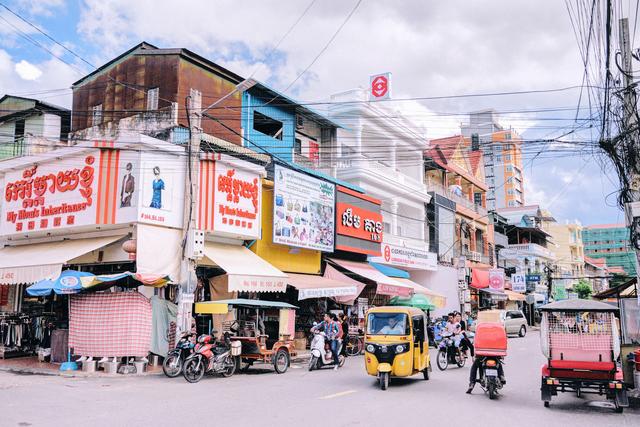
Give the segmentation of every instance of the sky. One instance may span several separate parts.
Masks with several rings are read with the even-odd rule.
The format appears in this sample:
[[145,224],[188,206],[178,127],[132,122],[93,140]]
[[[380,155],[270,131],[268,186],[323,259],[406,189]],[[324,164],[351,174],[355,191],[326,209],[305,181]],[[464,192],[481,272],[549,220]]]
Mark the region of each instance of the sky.
[[[518,2],[503,0],[487,2],[414,0],[386,1],[363,0],[348,19],[358,0],[218,0],[185,0],[178,2],[167,0],[10,0],[5,4],[78,55],[79,59],[0,7],[0,92],[38,98],[70,108],[71,99],[70,85],[88,72],[143,40],[161,47],[185,47],[246,77],[251,75],[303,102],[327,102],[332,94],[369,84],[369,75],[391,71],[394,105],[431,138],[456,134],[469,112],[490,107],[501,113],[501,124],[518,130],[525,139],[560,137],[576,126],[575,119],[584,127],[579,136],[575,133],[562,139],[594,137],[594,129],[584,128],[589,111],[578,110],[579,88],[543,93],[495,96],[450,97],[454,95],[543,90],[580,86],[584,69],[565,3],[557,0]],[[525,199],[528,204],[536,203],[550,210],[558,221],[579,221],[584,225],[625,221],[615,202],[617,181],[610,164],[595,150],[563,153],[552,145],[539,153],[535,150],[525,157]]]

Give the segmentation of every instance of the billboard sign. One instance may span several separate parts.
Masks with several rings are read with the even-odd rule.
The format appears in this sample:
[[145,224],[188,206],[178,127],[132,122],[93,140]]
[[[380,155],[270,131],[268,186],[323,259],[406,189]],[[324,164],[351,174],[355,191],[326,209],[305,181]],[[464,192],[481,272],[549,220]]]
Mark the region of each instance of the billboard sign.
[[277,164],[274,169],[274,210],[273,243],[328,252],[333,252],[334,248],[335,224],[335,199],[336,189],[334,184],[281,166]]
[[489,272],[489,288],[496,290],[500,290],[500,291],[504,290],[504,285],[505,281],[504,274],[504,269],[490,269]]
[[391,98],[391,73],[384,73],[382,74],[374,75],[370,76],[370,100],[383,100]]
[[526,291],[526,278],[524,274],[513,274],[511,277],[512,291],[521,293],[525,293]]

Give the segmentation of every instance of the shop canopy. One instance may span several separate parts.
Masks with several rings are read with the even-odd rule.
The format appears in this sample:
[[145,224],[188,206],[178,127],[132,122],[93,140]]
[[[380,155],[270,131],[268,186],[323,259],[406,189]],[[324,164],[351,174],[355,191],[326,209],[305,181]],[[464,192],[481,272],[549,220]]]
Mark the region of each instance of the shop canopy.
[[213,301],[200,302],[196,303],[195,311],[199,314],[224,314],[228,313],[230,307],[238,307],[262,309],[299,309],[295,306],[284,302],[247,299],[241,299],[229,299]]
[[422,294],[415,294],[412,296],[407,298],[398,296],[391,298],[390,303],[388,304],[395,306],[405,306],[414,307],[425,311],[429,310],[433,310],[436,308],[426,296]]
[[390,266],[369,261],[369,264],[385,275],[389,277],[397,278],[410,279],[410,274],[403,270],[395,268]]
[[273,266],[245,247],[240,245],[233,245],[208,242],[204,243],[204,252],[205,258],[199,263],[203,265],[213,265],[222,268],[227,274],[228,291],[267,292],[286,292],[287,275]]
[[369,280],[373,281],[377,283],[377,293],[382,295],[399,296],[409,297],[413,291],[412,287],[402,283],[397,279],[389,277],[367,263],[366,263],[335,259],[330,259],[330,261],[341,267]]
[[398,281],[409,286],[411,286],[415,294],[425,295],[433,305],[437,308],[444,308],[446,305],[446,296],[433,291],[424,286],[421,285],[408,279],[397,278]]
[[298,289],[299,293],[298,299],[301,300],[313,298],[334,297],[350,297],[355,298],[358,294],[358,287],[350,283],[346,283],[321,276],[301,274],[295,274],[289,273],[287,280],[288,284]]
[[326,265],[324,276],[325,277],[344,284],[349,284],[357,288],[356,295],[348,296],[337,296],[332,298],[338,303],[346,305],[354,305],[355,301],[367,285],[350,277],[342,273],[335,268],[331,265]]
[[81,256],[120,240],[123,236],[111,236],[72,240],[11,246],[0,249],[0,284],[31,284],[43,280],[60,276],[63,265],[68,264],[73,260]]
[[504,290],[504,292],[507,296],[508,300],[513,301],[525,301],[526,299],[525,295],[520,293],[511,291],[509,290]]

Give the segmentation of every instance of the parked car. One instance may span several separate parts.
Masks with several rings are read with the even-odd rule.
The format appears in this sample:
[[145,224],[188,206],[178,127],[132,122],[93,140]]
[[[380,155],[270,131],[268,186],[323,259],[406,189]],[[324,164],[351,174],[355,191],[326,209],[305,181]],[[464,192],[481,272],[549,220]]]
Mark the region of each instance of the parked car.
[[478,315],[478,320],[470,329],[475,332],[475,325],[479,322],[488,322],[486,321],[494,322],[498,320],[503,323],[507,334],[516,334],[521,337],[525,336],[527,332],[527,321],[521,310],[489,310],[487,311],[481,311]]

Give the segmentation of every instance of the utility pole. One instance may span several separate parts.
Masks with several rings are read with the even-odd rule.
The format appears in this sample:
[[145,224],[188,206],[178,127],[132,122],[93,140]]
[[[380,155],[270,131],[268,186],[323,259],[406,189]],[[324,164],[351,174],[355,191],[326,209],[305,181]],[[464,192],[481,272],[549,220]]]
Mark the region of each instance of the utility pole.
[[190,130],[190,137],[187,149],[187,169],[185,177],[185,200],[183,214],[183,246],[181,266],[180,292],[178,298],[177,326],[176,337],[191,329],[192,310],[197,282],[196,271],[197,261],[194,255],[194,238],[196,230],[196,214],[198,206],[198,196],[199,192],[198,183],[200,161],[201,125],[201,92],[191,88],[190,96],[187,98]]
[[[619,22],[619,39],[621,55],[624,86],[623,108],[624,110],[624,125],[623,129],[630,132],[630,138],[637,149],[640,149],[637,117],[635,84],[633,81],[632,54],[631,43],[629,37],[629,29],[628,18],[622,18]],[[640,176],[634,173],[635,169],[638,165],[634,165],[627,177],[627,181],[629,184],[629,196],[630,200],[626,202],[626,219],[628,227],[633,228],[631,235],[638,236],[640,232],[638,217],[640,217]],[[631,242],[634,246],[636,257],[636,271],[637,277],[636,290],[639,305],[640,303],[640,270],[638,267],[640,264],[640,252],[637,247],[638,241]]]

